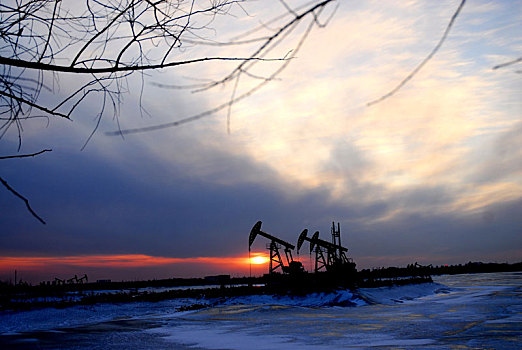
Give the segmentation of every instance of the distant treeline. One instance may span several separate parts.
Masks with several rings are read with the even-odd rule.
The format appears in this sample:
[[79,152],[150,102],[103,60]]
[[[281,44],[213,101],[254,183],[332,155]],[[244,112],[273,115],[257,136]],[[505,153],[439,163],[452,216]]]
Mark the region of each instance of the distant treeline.
[[[138,281],[126,281],[116,282],[108,281],[72,284],[63,284],[57,285],[44,282],[34,286],[24,282],[15,286],[10,282],[0,282],[0,295],[15,292],[37,291],[39,293],[47,291],[59,291],[63,292],[82,291],[89,290],[93,291],[102,290],[116,290],[146,288],[173,287],[207,286],[216,285],[239,285],[262,284],[267,281],[267,276],[257,277],[232,277],[229,275],[219,275],[217,276],[209,276],[202,278],[180,278],[158,279]],[[375,279],[408,277],[453,274],[481,273],[502,272],[522,271],[522,262],[515,263],[511,264],[507,263],[495,263],[469,262],[465,264],[432,266],[430,265],[425,266],[417,264],[410,264],[405,267],[384,267],[371,269],[363,269],[358,272],[358,279]]]
[[522,262],[515,263],[511,264],[507,263],[493,263],[471,262],[466,263],[468,264],[450,265],[443,265],[434,267],[430,267],[430,271],[431,275],[457,274],[478,273],[508,272],[522,271]]
[[405,267],[386,267],[370,269],[366,269],[359,271],[359,278],[363,281],[383,279],[390,279],[417,276],[421,277],[426,276],[452,274],[486,273],[522,271],[522,262],[512,264],[506,263],[493,263],[469,262],[465,264],[432,266],[432,265],[423,266],[417,263],[409,265]]
[[221,275],[217,276],[211,276],[203,278],[181,278],[159,279],[136,281],[123,281],[119,282],[113,281],[94,282],[86,283],[58,284],[54,284],[43,282],[37,285],[31,285],[25,282],[21,282],[16,285],[10,282],[0,282],[0,304],[2,295],[10,295],[20,293],[34,294],[41,296],[51,296],[69,292],[97,291],[114,290],[127,290],[147,288],[166,288],[181,287],[204,286],[245,285],[263,283],[265,277],[242,277],[232,278],[228,275]]
[[228,288],[224,287],[199,289],[191,289],[156,291],[153,292],[124,289],[110,292],[96,293],[85,291],[72,295],[64,293],[60,294],[55,294],[54,296],[31,293],[11,295],[4,295],[0,297],[0,311],[9,310],[15,311],[22,310],[29,310],[48,307],[59,308],[64,308],[76,305],[89,305],[109,303],[150,302],[158,302],[164,300],[183,298],[191,298],[200,301],[195,304],[178,308],[178,311],[185,311],[210,306],[210,304],[220,298],[249,295],[258,294],[262,294],[258,288],[250,286]]

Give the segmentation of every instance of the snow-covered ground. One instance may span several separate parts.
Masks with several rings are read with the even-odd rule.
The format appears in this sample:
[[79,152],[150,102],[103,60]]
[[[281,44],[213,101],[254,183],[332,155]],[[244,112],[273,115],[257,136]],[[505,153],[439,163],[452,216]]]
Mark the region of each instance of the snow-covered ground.
[[[85,307],[77,306],[61,309],[46,309],[12,313],[6,312],[0,314],[0,348],[47,349],[57,348],[94,349],[128,348],[139,349],[286,349],[365,349],[369,348],[436,349],[471,348],[520,349],[522,342],[522,273],[490,274],[443,276],[434,278],[435,283],[390,287],[362,289],[356,292],[317,293],[302,297],[280,296],[248,296],[217,300],[180,299],[150,303],[104,304]],[[196,304],[209,305],[201,310],[179,312],[179,308]]]

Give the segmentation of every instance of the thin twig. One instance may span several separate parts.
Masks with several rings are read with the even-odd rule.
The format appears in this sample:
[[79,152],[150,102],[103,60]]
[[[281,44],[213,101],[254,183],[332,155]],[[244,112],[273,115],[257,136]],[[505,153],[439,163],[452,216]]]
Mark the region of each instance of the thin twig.
[[269,82],[276,78],[286,67],[297,54],[304,43],[315,23],[314,19],[308,26],[294,50],[292,51],[292,55],[289,60],[285,60],[282,66],[277,69],[271,76],[246,92],[241,95],[218,106],[195,115],[171,122],[138,128],[128,129],[118,129],[117,131],[107,132],[104,135],[111,136],[121,136],[140,133],[155,131],[173,127],[175,127],[208,117],[250,96]]
[[227,112],[227,132],[230,136],[231,131],[230,126],[231,119],[232,107],[234,103],[235,98],[237,89],[239,84],[239,79],[240,81],[241,74],[238,74],[236,80],[235,80],[233,89],[231,97],[229,101],[229,106]]
[[494,70],[506,67],[517,63],[522,62],[522,57],[519,58],[508,62],[507,62],[497,65],[492,68]]
[[2,95],[17,101],[21,103],[26,104],[31,107],[38,109],[51,115],[54,115],[62,117],[66,119],[71,119],[68,115],[51,110],[45,107],[39,105],[33,102],[17,96],[1,91],[0,90],[0,95]]
[[29,154],[16,155],[4,156],[0,156],[0,159],[7,159],[18,158],[33,157],[41,154],[45,152],[50,152],[53,150],[49,149],[45,149],[43,150],[35,153]]
[[443,35],[438,43],[431,52],[416,68],[391,91],[377,99],[367,103],[367,107],[378,103],[392,96],[398,91],[410,80],[419,72],[422,68],[435,54],[440,48],[447,37],[450,31],[450,30],[459,14],[464,5],[467,0],[462,0],[456,11],[453,15],[444,32]]
[[11,192],[16,196],[23,200],[25,203],[27,208],[32,215],[43,224],[45,225],[46,223],[31,207],[28,200],[23,196],[20,194],[10,186],[7,183],[1,176],[0,178],[0,182]]

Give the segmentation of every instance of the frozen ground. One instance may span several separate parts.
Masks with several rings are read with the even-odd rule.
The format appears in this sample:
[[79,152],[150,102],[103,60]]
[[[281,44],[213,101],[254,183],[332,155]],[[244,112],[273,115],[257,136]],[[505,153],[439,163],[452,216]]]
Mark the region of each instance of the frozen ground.
[[[522,273],[488,274],[444,276],[435,278],[435,283],[387,288],[363,289],[355,293],[345,291],[329,294],[315,294],[305,297],[289,297],[255,296],[232,298],[225,300],[203,300],[184,299],[151,303],[134,303],[118,305],[97,305],[89,307],[73,307],[60,310],[50,309],[0,314],[0,348],[29,349],[114,349],[118,348],[149,349],[303,349],[419,349],[522,349]],[[208,303],[209,307],[197,311],[177,312],[177,308],[194,303]]]

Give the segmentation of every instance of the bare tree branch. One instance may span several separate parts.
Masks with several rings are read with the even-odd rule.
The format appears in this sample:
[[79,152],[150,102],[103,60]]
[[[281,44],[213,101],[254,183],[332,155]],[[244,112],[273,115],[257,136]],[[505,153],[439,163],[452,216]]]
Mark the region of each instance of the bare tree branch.
[[0,156],[0,160],[3,159],[23,158],[30,157],[34,157],[43,153],[53,151],[50,149],[45,149],[38,152],[30,154],[15,155],[5,156]]
[[[27,208],[32,215],[41,222],[41,223],[46,224],[44,220],[38,215],[36,213],[31,207],[28,200],[11,187],[4,179],[0,177],[0,181],[4,186],[6,188],[12,193],[16,196],[23,200],[25,203]],[[0,160],[19,158],[35,157],[46,152],[50,152],[53,150],[49,149],[44,149],[40,151],[35,153],[27,154],[16,155],[4,156],[0,156]]]
[[[235,16],[231,11],[235,6],[248,18],[249,14],[242,4],[248,0],[164,1],[140,0],[84,0],[75,2],[73,6],[59,0],[5,0],[0,3],[0,139],[13,128],[18,136],[18,149],[22,144],[23,124],[36,117],[57,117],[71,119],[78,106],[96,100],[95,123],[82,148],[86,146],[97,131],[105,115],[112,112],[118,128],[120,105],[124,94],[127,90],[126,79],[136,73],[141,74],[142,82],[139,101],[141,112],[145,111],[142,101],[145,72],[173,67],[220,62],[237,62],[218,79],[187,87],[203,91],[234,80],[234,85],[228,101],[210,110],[165,125],[153,126],[146,130],[183,124],[227,109],[227,127],[229,132],[233,104],[249,96],[276,77],[295,56],[313,26],[321,26],[317,18],[325,6],[336,0],[311,0],[293,9],[285,0],[279,0],[284,9],[282,14],[269,23],[278,23],[278,29],[273,32],[254,30],[256,38],[243,32],[241,39],[213,40],[214,29],[211,25],[218,16]],[[304,18],[311,18],[311,22],[295,49],[282,58],[280,52],[271,59],[267,55],[293,33]],[[62,93],[55,91],[61,77],[66,74],[76,74],[78,79],[68,80],[68,90]],[[247,54],[223,55],[220,50],[224,46],[248,47]],[[33,216],[45,223],[32,209],[27,199],[2,180],[2,184],[16,196],[23,200]],[[274,62],[270,66],[273,73],[257,73],[252,69],[262,62]],[[189,50],[193,45],[210,47],[212,53],[200,55]],[[50,151],[46,149],[32,154],[1,156],[0,159],[28,158]],[[246,91],[241,91],[239,83],[251,79],[261,82]],[[137,131],[128,130],[115,133],[121,135]]]
[[[295,14],[292,10],[290,13],[295,17],[286,23],[281,27],[272,35],[265,40],[260,47],[251,54],[250,58],[262,57],[265,54],[270,51],[270,45],[279,38],[291,31],[294,26],[307,16],[312,15],[317,11],[323,8],[328,4],[332,2],[332,0],[325,0],[318,3],[299,14]],[[206,87],[197,91],[206,90],[216,86],[221,85],[235,78],[236,74],[241,74],[241,71],[246,70],[245,65],[250,64],[250,60],[243,60],[235,69],[222,79],[210,84]]]
[[209,61],[239,61],[243,62],[250,61],[263,61],[267,62],[282,61],[286,58],[269,58],[247,57],[205,57],[182,61],[177,61],[157,64],[145,65],[120,66],[117,64],[113,66],[105,68],[77,67],[64,66],[26,61],[4,57],[0,57],[0,64],[8,65],[14,67],[26,68],[31,69],[47,71],[71,73],[97,74],[104,73],[113,73],[135,71],[140,71],[160,69]]
[[[233,95],[232,99],[227,102],[205,111],[186,118],[181,119],[171,122],[154,125],[146,127],[120,130],[104,133],[109,136],[122,136],[132,134],[148,132],[160,130],[175,127],[202,119],[221,111],[242,100],[250,96],[274,79],[284,70],[291,61],[287,59],[284,64],[275,71],[271,76],[241,95],[236,97]],[[316,24],[314,19],[307,27],[295,48],[292,52],[291,58],[295,57],[301,48],[315,24]]]
[[28,106],[33,107],[51,115],[59,116],[64,118],[66,119],[70,119],[69,115],[64,114],[59,112],[54,111],[56,110],[51,110],[43,106],[41,106],[33,102],[11,94],[1,91],[0,92],[0,96],[4,96],[17,101],[23,104],[27,104]]
[[497,65],[492,68],[494,70],[506,67],[517,63],[522,62],[522,57],[521,57],[514,60]]
[[9,185],[2,177],[0,177],[0,181],[4,186],[8,190],[16,196],[23,200],[27,208],[32,215],[39,221],[43,224],[45,225],[46,223],[32,208],[29,203],[29,201],[10,186]]
[[458,7],[456,11],[451,18],[441,38],[438,43],[431,52],[411,73],[405,78],[393,89],[389,92],[377,99],[367,103],[367,107],[378,103],[392,96],[402,88],[407,82],[411,80],[436,53],[440,48],[446,39],[455,21],[464,5],[467,0],[462,0]]
[[[220,62],[239,62],[233,69],[218,79],[191,87],[202,91],[233,81],[237,82],[229,100],[236,100],[235,95],[240,93],[239,76],[243,75],[249,79],[266,79],[267,73],[258,74],[252,69],[263,61],[286,66],[287,57],[275,56],[269,59],[268,54],[289,35],[304,17],[313,17],[318,27],[317,15],[323,7],[336,0],[307,0],[294,9],[288,2],[281,0],[282,14],[267,23],[279,23],[279,29],[266,35],[266,28],[254,30],[255,38],[245,31],[236,39],[214,41],[212,24],[218,16],[235,16],[234,9],[251,18],[244,6],[249,0],[163,1],[141,0],[113,0],[109,1],[85,0],[75,2],[73,6],[57,0],[5,0],[0,3],[0,117],[0,139],[11,129],[16,130],[21,148],[23,126],[37,110],[50,117],[72,118],[75,110],[92,96],[96,96],[95,125],[85,144],[92,138],[105,115],[111,113],[118,125],[119,106],[126,90],[126,79],[135,73],[196,64],[209,64]],[[54,87],[62,75],[70,73],[80,76],[64,94],[57,94]],[[221,54],[220,48],[225,46],[250,47],[257,44],[257,48],[248,53],[229,56]],[[217,52],[199,56],[191,50],[195,46],[206,46]],[[141,112],[145,112],[141,92],[139,101]]]

